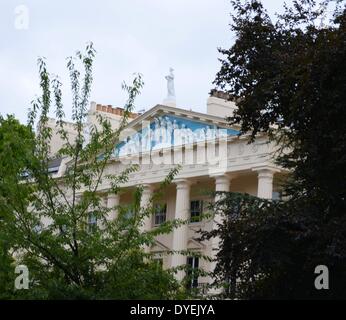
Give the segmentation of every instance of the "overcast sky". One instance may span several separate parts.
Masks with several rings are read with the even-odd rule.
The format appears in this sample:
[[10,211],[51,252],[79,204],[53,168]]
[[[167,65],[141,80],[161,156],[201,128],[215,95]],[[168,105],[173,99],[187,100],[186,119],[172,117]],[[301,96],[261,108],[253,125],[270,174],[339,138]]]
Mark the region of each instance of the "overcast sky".
[[[234,39],[229,29],[231,7],[228,0],[73,0],[49,1],[45,0],[0,0],[0,113],[4,115],[8,113],[15,114],[22,122],[26,122],[27,111],[34,96],[40,93],[38,83],[37,56],[47,57],[49,72],[60,75],[64,85],[64,99],[66,115],[70,114],[70,92],[65,58],[76,51],[85,47],[86,42],[93,40],[97,53],[94,69],[94,80],[91,100],[98,103],[123,106],[125,95],[120,88],[123,80],[129,80],[134,72],[140,72],[144,75],[145,86],[136,104],[137,110],[150,108],[163,101],[166,95],[166,81],[164,77],[172,66],[175,70],[175,79],[177,106],[202,112],[206,112],[206,100],[219,65],[217,47],[231,47]],[[264,4],[272,13],[281,9],[283,0],[263,0]],[[20,19],[26,14],[23,8],[28,10],[28,21]]]

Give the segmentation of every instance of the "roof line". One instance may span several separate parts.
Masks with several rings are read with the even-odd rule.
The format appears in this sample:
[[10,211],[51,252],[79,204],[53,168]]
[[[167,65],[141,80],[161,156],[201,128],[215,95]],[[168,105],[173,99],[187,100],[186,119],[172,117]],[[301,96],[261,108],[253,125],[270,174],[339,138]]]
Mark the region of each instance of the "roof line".
[[221,123],[224,125],[228,125],[228,123],[226,119],[221,117],[216,116],[198,112],[175,107],[166,106],[164,105],[158,104],[142,114],[138,117],[132,121],[128,123],[127,127],[133,127],[135,126],[146,118],[160,110],[176,113],[189,114],[192,116],[198,117],[200,118],[209,120],[215,122]]

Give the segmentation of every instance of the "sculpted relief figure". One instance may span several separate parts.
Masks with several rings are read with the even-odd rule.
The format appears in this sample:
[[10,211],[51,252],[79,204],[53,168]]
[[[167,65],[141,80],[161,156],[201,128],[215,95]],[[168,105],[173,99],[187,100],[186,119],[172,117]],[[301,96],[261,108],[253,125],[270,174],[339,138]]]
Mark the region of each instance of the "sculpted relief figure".
[[154,146],[160,143],[161,134],[160,131],[160,127],[159,120],[157,119],[153,120],[156,122],[154,122],[153,131],[153,144]]
[[141,140],[141,134],[137,132],[134,136],[133,139],[133,153],[138,153],[140,152]]
[[130,137],[128,136],[124,142],[124,145],[120,148],[119,152],[119,156],[124,156],[129,154],[130,152],[131,145],[130,144]]
[[182,126],[182,132],[183,140],[184,144],[188,144],[193,143],[193,133],[191,129],[189,128],[184,124]]
[[173,132],[174,140],[174,144],[175,146],[180,145],[182,144],[182,140],[181,129],[180,129],[178,124],[176,120],[173,121],[173,126],[174,134]]
[[161,144],[166,144],[167,139],[166,124],[165,119],[161,116],[160,118],[159,116],[160,128],[160,140]]
[[193,131],[189,128],[187,126],[185,133],[186,131],[187,143],[187,144],[191,144],[194,143],[194,136]]
[[118,155],[124,155],[142,152],[146,152],[152,149],[168,148],[172,146],[178,146],[186,144],[192,144],[196,142],[211,141],[219,138],[227,137],[228,133],[227,129],[221,129],[214,125],[190,125],[188,121],[184,123],[165,115],[153,118],[153,122],[150,123],[139,132],[127,137],[124,144],[118,149]]
[[127,154],[133,154],[135,151],[135,142],[133,138],[129,137],[129,139],[127,143]]
[[186,129],[186,125],[184,124],[182,124],[180,130],[181,142],[182,144],[186,144],[187,142]]
[[149,151],[151,147],[151,143],[150,126],[149,126],[145,128],[144,128],[142,132],[142,151],[144,152]]
[[219,130],[215,124],[213,127],[213,139],[217,139],[219,136]]
[[206,128],[206,138],[207,140],[211,140],[212,138],[212,131],[208,125]]
[[205,128],[199,128],[193,132],[194,136],[194,141],[199,142],[205,141],[205,134],[206,136],[205,132]]
[[166,139],[167,144],[172,145],[172,137],[173,129],[173,125],[171,121],[168,117],[165,117],[167,129],[167,134],[166,132],[167,141]]

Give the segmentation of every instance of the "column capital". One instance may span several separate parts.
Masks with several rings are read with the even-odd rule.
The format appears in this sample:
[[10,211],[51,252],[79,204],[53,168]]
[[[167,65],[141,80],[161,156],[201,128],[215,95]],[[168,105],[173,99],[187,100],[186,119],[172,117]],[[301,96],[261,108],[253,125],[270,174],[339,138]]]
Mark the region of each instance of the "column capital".
[[281,171],[277,168],[272,166],[258,166],[258,167],[251,169],[254,171],[258,173],[258,183],[257,196],[260,198],[268,199],[272,199],[273,187],[273,183],[274,173],[279,172]]
[[213,178],[214,178],[216,183],[229,183],[231,179],[231,177],[227,174],[216,174],[211,176]]
[[218,174],[214,174],[210,175],[210,177],[215,179],[215,182],[216,184],[221,183],[230,183],[236,176],[235,174],[229,173],[220,173]]
[[219,174],[217,175],[212,175],[212,176],[215,180],[215,191],[218,192],[229,192],[230,188],[231,180],[231,176],[228,174]]
[[108,193],[107,196],[108,199],[118,199],[120,197],[119,193]]
[[143,193],[149,193],[153,192],[154,188],[155,187],[151,184],[147,184],[149,183],[145,184],[141,184],[137,186],[144,188],[143,189]]
[[188,188],[192,185],[192,181],[189,181],[191,180],[180,178],[182,179],[174,179],[173,181],[176,185],[178,190],[179,189]]
[[262,166],[254,167],[253,166],[252,171],[259,173],[257,174],[263,176],[269,176],[267,177],[274,175],[276,173],[280,172],[282,171],[278,168],[273,166],[269,166],[269,165],[267,166]]

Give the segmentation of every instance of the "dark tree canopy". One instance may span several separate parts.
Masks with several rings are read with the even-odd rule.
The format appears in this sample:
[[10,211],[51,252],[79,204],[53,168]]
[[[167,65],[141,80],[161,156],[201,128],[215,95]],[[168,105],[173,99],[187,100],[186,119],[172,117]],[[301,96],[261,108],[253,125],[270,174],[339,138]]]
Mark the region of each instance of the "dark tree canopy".
[[[277,162],[292,173],[284,188],[290,200],[255,207],[256,214],[247,217],[247,225],[241,224],[237,217],[225,230],[237,233],[239,238],[229,238],[223,252],[232,256],[231,262],[225,265],[226,269],[234,262],[245,259],[245,250],[233,251],[235,244],[246,243],[245,248],[251,248],[251,244],[264,240],[263,245],[247,253],[247,259],[258,262],[257,268],[249,269],[254,282],[246,290],[242,289],[242,297],[288,298],[303,297],[346,297],[346,107],[346,14],[344,1],[329,1],[319,2],[310,0],[296,1],[274,20],[268,14],[260,1],[238,1],[232,1],[233,11],[232,30],[236,36],[235,44],[229,49],[220,49],[222,66],[216,77],[215,84],[218,88],[226,91],[237,101],[238,109],[229,122],[241,124],[242,132],[251,132],[254,140],[259,133],[265,133],[284,146]],[[331,283],[329,293],[322,293],[314,288],[314,267],[320,264],[328,266],[330,270]],[[281,267],[268,268],[273,258]],[[256,277],[264,270],[266,276],[257,281]],[[268,213],[268,217],[263,219],[263,212]],[[239,227],[236,232],[233,224]]]
[[317,193],[322,202],[327,201],[339,202],[346,187],[345,171],[346,153],[346,113],[345,109],[346,87],[346,13],[339,7],[329,24],[321,26],[321,7],[316,5],[314,0],[296,1],[294,8],[287,9],[274,24],[259,1],[232,1],[235,12],[232,26],[236,36],[236,43],[228,50],[220,49],[224,56],[221,69],[217,75],[215,82],[217,86],[228,91],[237,101],[239,109],[232,121],[241,123],[243,132],[251,131],[254,137],[258,132],[267,132],[279,139],[293,151],[286,156],[279,159],[286,168],[295,168],[295,180],[304,183],[303,191]]

